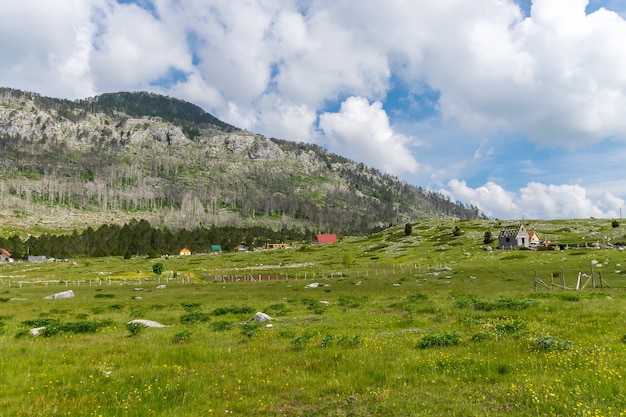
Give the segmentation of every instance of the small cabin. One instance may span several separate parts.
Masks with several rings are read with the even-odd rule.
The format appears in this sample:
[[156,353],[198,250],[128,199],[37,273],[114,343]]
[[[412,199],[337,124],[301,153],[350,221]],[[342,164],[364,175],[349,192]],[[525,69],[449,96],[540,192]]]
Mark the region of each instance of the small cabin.
[[12,256],[7,250],[0,248],[0,262],[13,262]]
[[499,245],[500,249],[514,249],[522,247],[529,247],[530,241],[528,233],[523,225],[516,225],[512,226],[506,226],[502,228],[498,237]]
[[187,256],[191,255],[191,250],[187,248],[184,248],[179,251],[180,256]]

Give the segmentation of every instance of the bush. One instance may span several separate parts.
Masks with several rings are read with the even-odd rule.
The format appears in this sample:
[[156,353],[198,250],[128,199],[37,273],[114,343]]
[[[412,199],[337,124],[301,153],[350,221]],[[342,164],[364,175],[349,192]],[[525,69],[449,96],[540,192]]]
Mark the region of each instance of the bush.
[[99,293],[95,295],[94,298],[114,298],[115,296],[115,294],[101,293]]
[[210,320],[210,315],[205,313],[197,312],[191,312],[181,316],[180,319],[181,324],[206,323],[205,322],[211,321]]
[[571,349],[574,345],[571,341],[565,340],[556,339],[549,336],[546,336],[535,339],[535,347],[542,351],[565,350]]
[[418,293],[416,294],[410,295],[407,297],[407,301],[412,303],[415,302],[423,301],[428,299],[428,295],[422,293]]
[[212,322],[210,326],[213,331],[221,331],[230,329],[232,327],[233,323],[228,321],[215,321],[217,322]]
[[424,349],[428,348],[437,347],[443,347],[459,345],[461,342],[461,333],[457,331],[447,331],[449,332],[435,333],[424,336],[418,344],[418,348]]
[[127,322],[126,327],[129,333],[129,337],[133,337],[138,335],[140,332],[146,328],[146,326],[140,323],[128,323]]
[[181,344],[187,340],[191,337],[193,333],[188,330],[184,330],[174,335],[172,342],[174,344]]
[[45,337],[49,337],[61,333],[70,333],[77,334],[94,333],[102,327],[107,327],[113,323],[109,320],[105,320],[101,321],[82,321],[62,323],[58,322],[46,325],[40,334]]
[[240,307],[236,306],[231,306],[229,307],[220,307],[213,310],[212,315],[217,316],[229,314],[250,314],[256,311],[252,307],[244,306]]
[[248,337],[249,338],[251,338],[257,335],[259,327],[260,327],[260,323],[252,322],[250,323],[244,323],[242,326],[242,334]]

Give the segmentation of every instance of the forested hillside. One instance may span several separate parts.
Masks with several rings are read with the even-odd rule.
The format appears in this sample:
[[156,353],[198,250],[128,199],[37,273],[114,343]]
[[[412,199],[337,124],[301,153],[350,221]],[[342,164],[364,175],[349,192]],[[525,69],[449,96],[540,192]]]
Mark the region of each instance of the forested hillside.
[[393,223],[399,223],[427,216],[465,218],[481,217],[478,209],[447,200],[442,195],[415,187],[376,170],[330,153],[318,146],[268,138],[238,129],[220,121],[193,104],[167,97],[146,93],[114,93],[77,101],[58,100],[12,89],[0,89],[0,222],[26,228],[69,230],[110,223],[119,224],[135,219],[145,219],[155,226],[166,226],[173,229],[219,226],[245,227],[255,225],[277,228],[311,229],[339,233],[363,233]]

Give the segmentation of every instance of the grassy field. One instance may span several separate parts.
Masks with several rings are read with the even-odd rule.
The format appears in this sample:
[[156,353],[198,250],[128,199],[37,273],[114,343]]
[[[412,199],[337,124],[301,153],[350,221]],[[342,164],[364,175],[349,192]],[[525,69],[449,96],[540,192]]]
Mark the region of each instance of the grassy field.
[[[484,231],[498,232],[498,222],[452,222],[431,220],[415,223],[410,237],[401,226],[366,238],[345,238],[340,243],[321,247],[305,245],[293,249],[245,253],[152,259],[91,258],[39,264],[19,263],[0,266],[0,416],[218,416],[626,416],[626,390],[622,375],[626,366],[626,260],[623,250],[591,248],[624,239],[625,227],[612,228],[609,220],[589,220],[531,223],[527,227],[552,241],[582,246],[561,251],[486,251],[482,242]],[[161,328],[146,328],[126,325],[132,319],[149,319],[169,326]],[[76,298],[44,300],[45,296],[71,289]],[[553,288],[563,275],[567,287],[575,288],[580,272],[584,290]],[[257,311],[274,317],[270,324],[249,321]],[[154,262],[162,262],[166,272],[159,278],[151,271]],[[30,336],[30,328],[46,327],[41,336]],[[535,275],[551,288],[535,287]],[[464,233],[455,237],[451,233],[456,223]]]

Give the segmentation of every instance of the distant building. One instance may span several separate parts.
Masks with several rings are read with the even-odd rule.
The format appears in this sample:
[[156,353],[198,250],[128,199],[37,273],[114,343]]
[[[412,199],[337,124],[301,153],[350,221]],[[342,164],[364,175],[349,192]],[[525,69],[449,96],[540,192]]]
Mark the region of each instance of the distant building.
[[529,237],[529,243],[541,243],[542,241],[537,232],[533,231],[529,231],[528,233]]
[[7,250],[0,248],[0,262],[13,262],[12,256]]
[[187,256],[191,255],[191,250],[187,248],[184,248],[180,250],[180,256]]
[[211,251],[213,252],[217,252],[221,253],[222,252],[222,248],[221,245],[211,245]]
[[284,243],[266,243],[265,245],[265,249],[283,249],[287,248],[287,245]]
[[502,249],[513,249],[521,247],[529,247],[530,240],[528,233],[523,225],[516,225],[512,226],[508,226],[502,227],[501,231],[498,238],[499,242],[499,247]]
[[327,244],[336,243],[337,241],[337,236],[334,234],[318,234],[316,238],[317,244]]
[[46,256],[41,255],[41,256],[28,255],[28,262],[32,262],[36,263],[41,262],[46,262]]

